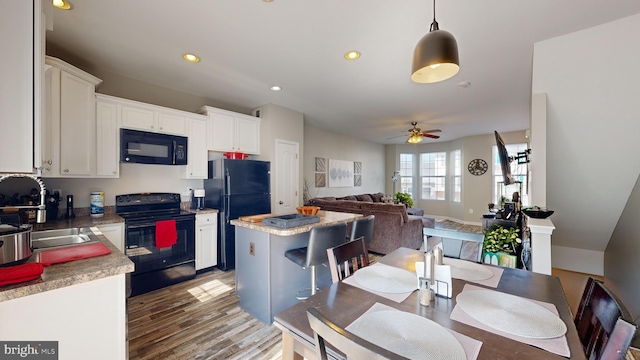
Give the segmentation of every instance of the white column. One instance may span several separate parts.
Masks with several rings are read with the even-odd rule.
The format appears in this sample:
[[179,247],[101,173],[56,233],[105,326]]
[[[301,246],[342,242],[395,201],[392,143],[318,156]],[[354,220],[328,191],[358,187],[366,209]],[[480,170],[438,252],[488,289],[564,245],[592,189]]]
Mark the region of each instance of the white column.
[[551,275],[552,262],[551,255],[551,236],[555,227],[550,219],[536,219],[528,217],[528,226],[530,230],[531,244],[531,250],[532,270],[533,272]]

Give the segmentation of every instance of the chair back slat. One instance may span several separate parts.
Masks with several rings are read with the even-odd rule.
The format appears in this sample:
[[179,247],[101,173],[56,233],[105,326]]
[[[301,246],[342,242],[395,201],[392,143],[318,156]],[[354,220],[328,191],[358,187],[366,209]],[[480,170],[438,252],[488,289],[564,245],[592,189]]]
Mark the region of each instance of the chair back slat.
[[585,353],[589,359],[597,360],[624,359],[626,353],[636,330],[636,326],[632,321],[631,315],[618,298],[600,281],[593,278],[589,278],[579,305],[574,322]]
[[360,237],[352,241],[327,249],[327,256],[329,260],[329,265],[331,272],[333,283],[337,282],[353,274],[356,270],[369,265],[369,256],[364,237]]

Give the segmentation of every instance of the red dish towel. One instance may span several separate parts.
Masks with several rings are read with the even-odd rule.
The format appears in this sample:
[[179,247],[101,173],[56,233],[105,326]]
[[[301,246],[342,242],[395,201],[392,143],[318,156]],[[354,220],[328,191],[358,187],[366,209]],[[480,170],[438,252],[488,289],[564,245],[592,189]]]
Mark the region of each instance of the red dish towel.
[[156,222],[156,234],[155,232],[156,240],[155,238],[157,248],[168,248],[177,243],[177,239],[176,220],[165,220]]
[[43,265],[39,263],[30,263],[26,264],[18,265],[4,268],[0,268],[0,286],[11,284],[24,282],[40,278],[40,276],[43,272]]
[[111,250],[102,243],[95,243],[93,244],[89,244],[57,249],[43,251],[38,254],[38,262],[45,266],[49,266],[53,264],[83,259],[110,254]]

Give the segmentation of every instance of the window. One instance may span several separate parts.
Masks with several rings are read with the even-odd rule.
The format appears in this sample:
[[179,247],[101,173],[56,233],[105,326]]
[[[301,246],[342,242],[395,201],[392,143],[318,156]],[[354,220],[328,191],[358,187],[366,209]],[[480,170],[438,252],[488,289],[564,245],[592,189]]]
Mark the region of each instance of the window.
[[[509,185],[505,187],[503,184],[504,179],[503,179],[497,147],[494,144],[493,149],[493,185],[494,202],[499,209],[502,203],[500,198],[504,195],[507,199],[507,201],[511,201],[513,192],[520,192],[520,200],[523,205],[528,204],[528,199],[527,188],[528,190],[527,164],[519,164],[515,161],[510,162],[510,167],[512,178],[517,182],[522,182]],[[528,144],[524,143],[517,144],[506,144],[507,152],[509,156],[513,156],[528,149]]]
[[434,153],[425,153],[421,154],[420,163],[420,170],[421,186],[420,199],[435,200],[445,200],[446,170],[446,152],[436,152]]
[[461,190],[462,172],[462,168],[461,149],[451,151],[451,179],[452,177],[451,186],[451,202],[461,202]]
[[404,192],[410,194],[412,199],[415,199],[413,192],[414,158],[414,154],[400,154],[400,192]]

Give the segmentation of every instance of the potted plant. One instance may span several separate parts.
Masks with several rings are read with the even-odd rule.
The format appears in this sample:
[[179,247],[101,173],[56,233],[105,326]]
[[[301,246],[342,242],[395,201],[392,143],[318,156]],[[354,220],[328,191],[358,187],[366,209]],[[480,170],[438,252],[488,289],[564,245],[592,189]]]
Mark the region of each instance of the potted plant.
[[515,268],[517,259],[516,252],[516,247],[523,241],[518,237],[519,229],[515,228],[506,228],[500,225],[496,225],[485,231],[485,238],[483,244],[483,258],[485,263]]
[[413,206],[413,201],[410,194],[401,192],[396,192],[394,200],[396,203],[400,203],[404,204],[408,208],[412,208]]

